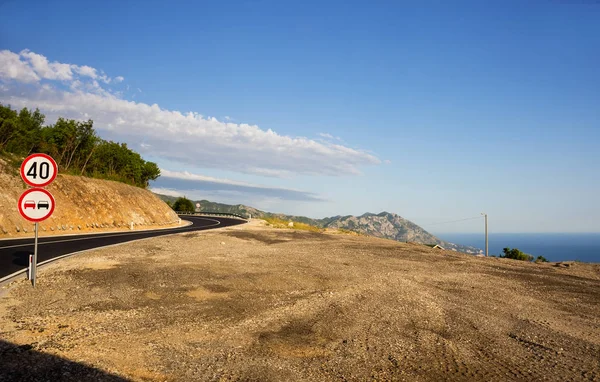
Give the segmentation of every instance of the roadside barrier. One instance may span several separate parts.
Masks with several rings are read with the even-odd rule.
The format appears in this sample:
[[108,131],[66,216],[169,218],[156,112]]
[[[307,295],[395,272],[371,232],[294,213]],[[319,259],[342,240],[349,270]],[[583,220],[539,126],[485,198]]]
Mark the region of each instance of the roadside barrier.
[[210,216],[216,216],[231,217],[246,220],[248,220],[248,217],[233,213],[211,212],[203,212],[205,211],[200,212],[178,211],[174,211],[179,215],[186,215],[205,216],[203,215]]

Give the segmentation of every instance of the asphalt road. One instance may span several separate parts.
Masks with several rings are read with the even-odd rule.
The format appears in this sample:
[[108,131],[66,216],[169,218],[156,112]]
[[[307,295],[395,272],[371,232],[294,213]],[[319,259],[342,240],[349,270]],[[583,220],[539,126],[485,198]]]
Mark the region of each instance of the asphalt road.
[[[170,229],[107,233],[83,235],[44,236],[41,232],[38,242],[38,263],[70,253],[147,238],[186,232],[206,230],[221,227],[231,226],[246,223],[240,219],[221,217],[204,217],[188,215],[183,215],[179,217],[194,224],[188,226]],[[29,238],[22,239],[4,240],[0,241],[0,279],[20,271],[27,269],[29,256],[34,250],[34,238]]]

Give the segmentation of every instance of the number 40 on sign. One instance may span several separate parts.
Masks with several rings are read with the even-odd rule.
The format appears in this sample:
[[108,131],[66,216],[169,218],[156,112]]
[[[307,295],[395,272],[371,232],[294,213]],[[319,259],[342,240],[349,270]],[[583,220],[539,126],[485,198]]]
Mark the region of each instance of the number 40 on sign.
[[22,164],[21,169],[21,177],[27,184],[33,187],[44,187],[50,184],[57,177],[57,165],[53,158],[45,154],[33,154],[26,158]]

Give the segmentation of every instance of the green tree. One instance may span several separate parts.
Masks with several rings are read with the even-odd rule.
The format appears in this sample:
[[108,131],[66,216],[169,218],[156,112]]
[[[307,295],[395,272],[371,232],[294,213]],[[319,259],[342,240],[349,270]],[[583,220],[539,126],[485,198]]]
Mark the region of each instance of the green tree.
[[154,162],[147,162],[136,152],[128,148],[126,144],[103,140],[98,137],[93,127],[93,120],[79,121],[61,118],[53,125],[43,126],[45,116],[38,110],[32,111],[26,108],[18,112],[10,107],[0,104],[0,150],[23,156],[35,151],[51,155],[56,160],[60,171],[74,174],[118,181],[145,188],[149,186],[149,181],[157,179],[160,175],[160,170]]
[[0,150],[3,150],[9,142],[17,132],[19,123],[18,116],[17,112],[6,106],[0,105]]
[[152,162],[145,162],[142,169],[142,181],[146,188],[149,184],[149,180],[156,180],[160,175],[160,170],[156,163]]
[[508,248],[504,248],[503,251],[504,255],[500,257],[518,260],[527,261],[532,261],[534,257],[531,255],[525,253],[515,248],[514,249]]
[[24,107],[19,113],[9,107],[0,105],[0,148],[12,153],[23,155],[28,155],[37,147],[41,139],[40,135],[45,117],[37,108],[34,112]]
[[194,212],[195,208],[193,202],[185,197],[179,197],[173,204],[173,210],[180,212]]

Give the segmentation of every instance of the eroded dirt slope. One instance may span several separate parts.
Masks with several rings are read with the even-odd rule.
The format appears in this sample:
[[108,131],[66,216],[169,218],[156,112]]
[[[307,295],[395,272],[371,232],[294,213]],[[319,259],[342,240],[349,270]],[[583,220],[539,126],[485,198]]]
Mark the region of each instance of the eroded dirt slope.
[[[58,233],[74,233],[84,231],[95,231],[111,229],[127,229],[133,221],[135,227],[146,227],[176,224],[178,220],[177,215],[162,201],[149,191],[122,183],[60,174],[48,188],[56,200],[56,207],[52,217],[40,223],[41,234],[46,235]],[[17,209],[17,203],[22,192],[28,188],[15,170],[0,159],[0,238],[7,238],[23,236],[32,236],[33,224],[21,217]]]
[[63,260],[41,270],[35,291],[26,280],[16,282],[0,303],[0,333],[8,345],[0,357],[0,370],[11,374],[39,352],[89,365],[85,372],[51,360],[38,367],[47,375],[61,375],[68,380],[79,380],[89,375],[110,380],[116,375],[135,380],[204,381],[362,381],[385,380],[429,381],[449,380],[470,381],[538,380],[561,381],[600,381],[600,266],[591,264],[531,264],[505,259],[480,258],[381,239],[243,226],[218,231],[175,235],[96,251]]

